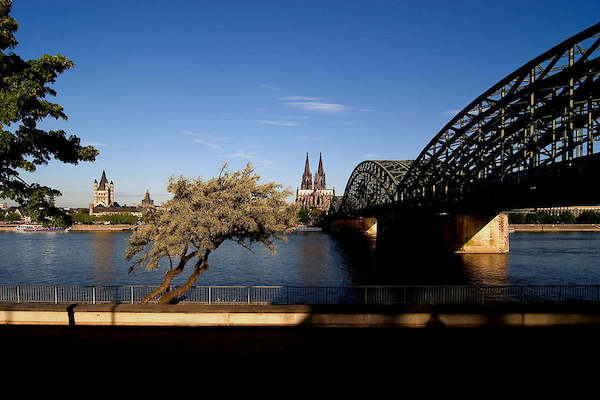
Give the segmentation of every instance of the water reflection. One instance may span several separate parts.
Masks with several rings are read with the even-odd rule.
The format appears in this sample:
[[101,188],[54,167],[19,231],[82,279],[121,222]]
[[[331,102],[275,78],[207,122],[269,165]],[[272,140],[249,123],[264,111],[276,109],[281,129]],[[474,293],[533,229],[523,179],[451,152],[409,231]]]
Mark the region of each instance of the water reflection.
[[[212,267],[203,275],[199,285],[287,285],[291,286],[432,285],[600,285],[600,235],[593,233],[577,233],[511,234],[511,250],[509,254],[469,254],[465,255],[439,254],[398,246],[390,251],[379,250],[373,240],[352,238],[338,238],[318,231],[289,235],[289,243],[278,243],[278,255],[272,256],[263,246],[256,246],[254,254],[234,243],[224,243],[212,256]],[[141,268],[133,274],[126,274],[131,263],[124,256],[129,233],[118,232],[53,234],[0,232],[0,283],[9,284],[138,285],[155,285],[161,282],[165,268],[149,272]],[[187,280],[187,273],[180,279]]]
[[309,285],[319,285],[326,281],[326,269],[322,267],[323,262],[329,258],[330,245],[321,235],[316,235],[309,233],[298,233],[298,236],[303,236],[298,240],[297,251],[297,257],[299,270],[298,272],[302,279]]
[[93,232],[92,247],[94,260],[93,264],[95,267],[93,271],[95,277],[94,281],[105,285],[110,282],[113,274],[113,257],[115,253],[114,244],[115,236],[110,232]]
[[343,255],[351,280],[363,284],[381,285],[383,281],[387,285],[481,285],[501,285],[508,283],[508,254],[453,254],[428,252],[410,248],[403,247],[401,243],[393,248],[378,248],[374,239],[359,236],[336,238],[339,253]]
[[462,261],[464,275],[469,284],[492,286],[499,286],[509,284],[509,271],[508,266],[509,258],[509,254],[461,254],[460,257]]

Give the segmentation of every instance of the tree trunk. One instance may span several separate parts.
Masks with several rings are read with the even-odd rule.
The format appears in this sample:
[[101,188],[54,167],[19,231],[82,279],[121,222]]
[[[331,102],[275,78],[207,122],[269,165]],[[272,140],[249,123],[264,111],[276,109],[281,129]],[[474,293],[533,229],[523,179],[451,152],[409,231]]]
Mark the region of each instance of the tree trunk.
[[186,283],[180,286],[174,290],[164,293],[158,300],[158,304],[168,304],[176,297],[182,295],[192,288],[195,283],[198,279],[201,274],[209,268],[208,264],[202,257],[196,264],[192,273],[186,282]]
[[[178,265],[176,269],[171,269],[165,274],[165,278],[162,284],[146,296],[141,302],[141,304],[146,304],[150,301],[155,297],[164,291],[168,290],[172,281],[174,277],[181,273],[189,260],[199,253],[199,250],[195,250],[189,254],[182,256]],[[187,250],[187,245],[184,252],[184,255]]]
[[146,304],[150,301],[155,297],[164,291],[168,290],[172,281],[174,277],[183,272],[183,269],[176,269],[167,271],[165,275],[165,279],[162,284],[146,296],[141,302],[142,304]]

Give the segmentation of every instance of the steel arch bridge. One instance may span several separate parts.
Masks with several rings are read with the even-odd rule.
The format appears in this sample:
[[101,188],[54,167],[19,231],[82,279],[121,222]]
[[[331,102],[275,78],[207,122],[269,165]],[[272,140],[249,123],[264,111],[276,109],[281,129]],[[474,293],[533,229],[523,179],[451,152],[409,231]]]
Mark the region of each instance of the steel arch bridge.
[[375,212],[377,208],[398,201],[398,186],[401,181],[409,170],[412,163],[410,160],[399,161],[393,160],[368,160],[360,163],[353,171],[347,183],[341,203],[336,211],[345,214],[351,214],[359,210],[363,213],[370,213]]
[[[479,96],[447,123],[422,151],[414,162],[402,161],[364,161],[357,166],[351,175],[338,211],[345,214],[364,214],[381,207],[395,207],[445,210],[463,206],[480,206],[487,202],[497,209],[506,209],[511,206],[561,205],[565,202],[577,202],[600,194],[591,178],[600,176],[600,131],[598,120],[600,113],[600,24],[596,24],[568,39],[517,69]],[[567,190],[573,192],[569,198]]]

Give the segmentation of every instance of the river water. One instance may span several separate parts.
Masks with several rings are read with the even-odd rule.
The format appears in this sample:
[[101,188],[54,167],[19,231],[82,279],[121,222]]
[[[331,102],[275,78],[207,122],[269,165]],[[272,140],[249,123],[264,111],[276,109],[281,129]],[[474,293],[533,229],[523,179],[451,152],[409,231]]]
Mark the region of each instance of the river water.
[[[252,246],[252,253],[233,242],[226,242],[210,255],[210,269],[201,276],[196,285],[289,286],[423,285],[600,285],[600,232],[514,233],[510,234],[510,253],[501,255],[467,255],[437,256],[400,249],[392,257],[379,255],[373,241],[341,239],[322,232],[304,232],[288,235],[288,242],[277,242],[277,254],[273,256],[263,245]],[[153,286],[159,284],[167,267],[163,266],[157,271],[137,270],[128,275],[130,263],[124,256],[129,232],[16,233],[12,232],[0,232],[0,284],[51,285]],[[181,284],[187,278],[181,275],[174,283]]]

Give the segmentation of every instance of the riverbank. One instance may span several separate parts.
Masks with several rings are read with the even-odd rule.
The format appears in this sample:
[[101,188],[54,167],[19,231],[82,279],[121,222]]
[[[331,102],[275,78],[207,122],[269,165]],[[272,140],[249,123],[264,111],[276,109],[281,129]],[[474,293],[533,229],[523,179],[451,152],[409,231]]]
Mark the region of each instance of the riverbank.
[[513,228],[515,232],[600,232],[600,225],[594,224],[511,224],[508,229]]
[[[600,232],[600,225],[596,224],[512,224],[508,226],[516,232]],[[102,224],[76,224],[71,227],[71,231],[86,232],[99,232],[103,231],[112,232],[129,231],[134,230],[137,225],[121,224],[108,225]],[[12,231],[18,224],[7,224],[5,225],[0,225],[0,231]],[[321,228],[299,228],[294,230],[300,232],[311,231],[321,231]]]
[[134,230],[137,225],[121,224],[79,224],[75,224],[71,226],[71,231],[85,232],[102,231],[112,231],[116,232],[121,231],[127,231]]
[[[129,231],[134,230],[137,225],[121,224],[114,224],[110,225],[98,224],[93,225],[81,224],[76,224],[71,227],[70,231],[87,232],[114,232]],[[13,231],[20,224],[7,224],[5,225],[0,225],[0,231]]]

